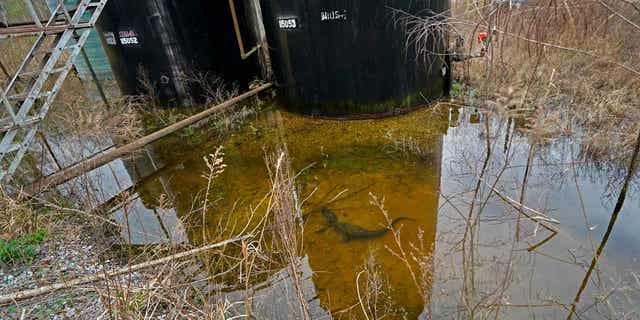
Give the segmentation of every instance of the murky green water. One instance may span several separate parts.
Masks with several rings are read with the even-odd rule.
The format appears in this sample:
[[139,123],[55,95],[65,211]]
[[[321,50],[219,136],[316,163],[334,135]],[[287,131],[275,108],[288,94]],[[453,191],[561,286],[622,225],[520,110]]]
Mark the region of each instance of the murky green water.
[[[534,152],[524,204],[558,221],[559,234],[543,243],[551,234],[534,221],[518,217],[517,210],[495,194],[494,189],[514,199],[519,199],[530,146],[513,121],[505,119],[488,119],[473,110],[442,107],[422,110],[396,118],[356,121],[336,121],[312,119],[273,109],[264,112],[225,139],[204,139],[198,144],[186,144],[188,137],[174,138],[152,147],[154,158],[164,167],[137,187],[140,209],[154,212],[160,223],[156,226],[145,218],[129,223],[163,235],[155,238],[197,244],[202,242],[202,229],[184,227],[198,224],[199,213],[194,213],[194,203],[201,201],[206,182],[202,175],[206,168],[202,157],[223,146],[227,168],[215,181],[209,199],[214,204],[207,214],[207,238],[220,238],[220,222],[234,221],[224,231],[229,234],[239,231],[251,212],[260,212],[269,189],[269,178],[263,156],[277,146],[286,146],[297,178],[298,196],[304,203],[304,253],[301,259],[307,297],[316,317],[363,318],[358,300],[356,280],[370,252],[374,252],[385,281],[384,296],[394,310],[404,310],[386,317],[413,319],[487,317],[500,314],[509,319],[540,318],[565,318],[593,254],[607,225],[618,190],[611,173],[591,162],[580,161],[580,148],[570,139],[558,139]],[[629,309],[640,288],[634,280],[640,240],[637,197],[630,196],[594,277],[580,301],[578,310],[585,319],[598,318],[622,308]],[[410,260],[412,251],[433,257],[421,267],[427,271],[423,276],[412,274],[396,255],[399,249],[391,232],[365,239],[349,239],[322,214],[328,209],[335,214],[339,222],[370,230],[382,229],[386,223],[381,210],[371,204],[372,195],[385,199],[385,207],[391,219],[402,218],[395,226],[400,230],[402,245]],[[280,295],[282,299],[267,298],[258,310],[267,315],[263,318],[289,318],[279,282],[268,280],[256,286],[256,292]],[[492,146],[485,176],[476,193],[477,182],[487,153],[487,134]],[[158,209],[161,194],[169,200],[162,211]],[[608,304],[597,297],[609,292]],[[623,282],[628,290],[623,293],[617,290]],[[473,220],[468,218],[472,203],[474,207]],[[149,237],[141,237],[137,242],[150,242]],[[469,223],[477,219],[470,231]]]

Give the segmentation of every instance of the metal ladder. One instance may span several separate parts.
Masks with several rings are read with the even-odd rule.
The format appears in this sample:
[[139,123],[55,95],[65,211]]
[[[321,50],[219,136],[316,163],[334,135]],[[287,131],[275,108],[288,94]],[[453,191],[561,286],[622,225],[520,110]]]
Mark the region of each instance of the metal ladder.
[[[35,36],[36,40],[6,86],[0,90],[0,183],[4,184],[12,179],[22,160],[33,142],[40,125],[44,120],[62,85],[73,65],[73,60],[80,52],[108,0],[79,0],[70,10],[66,9],[64,3],[69,1],[59,0],[57,6],[46,23],[41,22],[37,15],[33,13],[34,25],[22,27],[0,29],[0,40],[23,36]],[[32,0],[25,0],[28,7]]]

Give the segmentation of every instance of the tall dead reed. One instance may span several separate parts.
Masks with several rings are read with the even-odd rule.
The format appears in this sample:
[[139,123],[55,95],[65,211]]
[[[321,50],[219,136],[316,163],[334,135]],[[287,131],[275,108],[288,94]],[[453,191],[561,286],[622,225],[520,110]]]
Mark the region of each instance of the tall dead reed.
[[275,246],[279,253],[279,257],[281,262],[286,265],[289,271],[289,275],[292,279],[299,308],[298,313],[301,319],[311,319],[309,307],[305,295],[299,267],[299,262],[302,255],[303,245],[302,237],[303,233],[301,209],[298,201],[294,178],[292,174],[290,162],[286,149],[279,149],[273,154],[267,156],[266,160],[271,182],[271,196],[269,203],[268,210],[272,216],[274,225],[274,229]]
[[[629,159],[640,117],[638,106],[640,101],[634,93],[640,90],[640,59],[636,54],[639,42],[640,16],[636,3],[627,0],[567,1],[534,0],[515,5],[509,1],[454,1],[450,10],[438,14],[428,13],[417,15],[395,10],[396,20],[407,29],[407,46],[415,49],[419,54],[433,56],[437,54],[432,40],[443,34],[451,35],[450,55],[474,58],[455,64],[456,81],[469,85],[465,90],[474,91],[473,95],[481,98],[481,105],[500,113],[521,110],[528,116],[532,135],[545,139],[573,133],[584,136],[583,147],[591,155],[602,158]],[[487,41],[477,41],[480,32],[485,34]],[[465,39],[463,46],[460,39]]]

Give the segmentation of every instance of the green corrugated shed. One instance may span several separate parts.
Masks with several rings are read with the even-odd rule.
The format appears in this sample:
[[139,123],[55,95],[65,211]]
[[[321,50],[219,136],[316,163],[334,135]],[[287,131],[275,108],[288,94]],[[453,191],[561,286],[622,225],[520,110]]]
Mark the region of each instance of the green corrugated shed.
[[[108,80],[113,79],[113,76],[110,64],[97,32],[95,29],[93,29],[84,47],[92,67],[100,80]],[[81,78],[86,79],[91,79],[91,74],[82,56],[79,56],[74,59],[74,64]],[[54,10],[59,0],[46,0],[50,10]],[[79,1],[78,0],[68,0],[65,2],[68,8]]]

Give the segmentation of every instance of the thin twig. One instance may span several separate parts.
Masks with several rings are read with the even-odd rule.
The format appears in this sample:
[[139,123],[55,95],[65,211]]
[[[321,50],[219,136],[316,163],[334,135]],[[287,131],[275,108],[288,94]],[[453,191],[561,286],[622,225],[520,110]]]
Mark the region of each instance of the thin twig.
[[148,268],[165,264],[175,260],[185,258],[228,245],[237,242],[251,238],[253,235],[245,235],[236,237],[217,243],[198,248],[169,256],[163,258],[110,271],[100,274],[86,276],[63,282],[23,291],[6,295],[0,296],[0,306],[5,305],[19,301],[64,289],[72,288],[79,285],[85,284],[107,279],[112,277],[137,271]]

